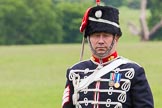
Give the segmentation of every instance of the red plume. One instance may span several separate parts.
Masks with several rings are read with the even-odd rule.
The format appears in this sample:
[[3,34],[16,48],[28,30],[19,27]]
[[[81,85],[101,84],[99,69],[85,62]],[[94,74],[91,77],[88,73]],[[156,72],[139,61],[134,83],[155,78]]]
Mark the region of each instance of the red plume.
[[100,3],[100,0],[96,0],[97,5],[101,4]]
[[91,8],[88,8],[83,17],[81,26],[80,27],[80,32],[83,32],[85,29],[87,25],[88,21],[89,11],[90,13]]

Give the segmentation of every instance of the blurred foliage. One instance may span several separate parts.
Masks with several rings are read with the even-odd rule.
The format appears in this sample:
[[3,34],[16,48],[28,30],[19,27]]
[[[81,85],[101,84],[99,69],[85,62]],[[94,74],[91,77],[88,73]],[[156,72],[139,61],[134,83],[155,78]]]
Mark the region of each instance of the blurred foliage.
[[140,0],[100,0],[102,1],[107,5],[111,5],[117,7],[123,6],[124,5],[130,8],[137,9],[141,8],[140,7]]
[[[151,4],[149,6],[151,14],[151,16],[148,21],[149,23],[150,30],[155,24],[156,26],[157,22],[158,24],[161,19],[162,21],[162,11],[159,10],[162,10],[162,4],[161,0],[149,0],[149,4]],[[151,36],[151,40],[162,40],[162,28],[160,28],[156,33]]]
[[69,3],[71,2],[66,3],[62,2],[57,5],[57,8],[61,14],[59,17],[62,21],[61,26],[62,24],[62,29],[64,33],[63,36],[63,42],[66,43],[77,42],[81,42],[82,38],[81,33],[80,35],[79,29],[82,19],[84,13],[90,4],[86,3],[84,3],[81,5],[78,3]]
[[[40,0],[0,0],[0,44],[10,45],[15,44],[34,44],[55,43],[70,43],[74,42],[76,43],[81,42],[82,38],[81,34],[79,31],[80,24],[82,20],[83,15],[87,8],[95,5],[95,0]],[[138,9],[140,5],[140,0],[102,0],[102,4],[111,5],[118,7],[123,6],[128,6],[129,8]],[[158,13],[162,6],[160,5],[161,3],[157,4],[158,0],[154,0],[156,1],[149,2],[152,6],[148,5],[153,9],[151,12],[154,16],[150,17],[153,19],[159,20],[160,18]],[[150,24],[150,28],[154,23],[155,25],[156,21],[150,19],[151,23]],[[155,8],[154,4],[155,5],[158,4]]]
[[33,44],[46,43],[61,42],[63,38],[55,36],[56,35],[62,36],[62,30],[61,26],[58,22],[62,21],[57,17],[55,10],[55,6],[54,8],[53,3],[51,0],[31,0],[33,1],[27,0],[0,0],[0,29],[1,27],[0,36],[0,44],[30,44],[35,43]]

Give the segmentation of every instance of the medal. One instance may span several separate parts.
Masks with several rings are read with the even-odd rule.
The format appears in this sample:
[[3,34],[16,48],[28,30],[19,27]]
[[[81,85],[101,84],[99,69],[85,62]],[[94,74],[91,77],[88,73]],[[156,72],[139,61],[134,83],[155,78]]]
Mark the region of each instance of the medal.
[[120,84],[119,83],[115,83],[114,86],[115,88],[119,88]]
[[115,73],[115,82],[114,86],[115,88],[119,88],[120,87],[120,83],[121,75],[120,73]]
[[110,77],[109,86],[112,86],[110,87],[114,86],[115,73],[110,73]]
[[114,86],[114,81],[109,81],[109,86],[112,86],[110,87]]

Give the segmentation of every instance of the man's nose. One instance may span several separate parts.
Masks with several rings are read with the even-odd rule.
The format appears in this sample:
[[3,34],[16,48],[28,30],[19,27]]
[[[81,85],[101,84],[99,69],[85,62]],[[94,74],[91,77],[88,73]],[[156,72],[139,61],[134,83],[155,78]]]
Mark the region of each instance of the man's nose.
[[100,44],[105,42],[104,41],[103,35],[100,35],[99,37],[99,41],[98,41]]

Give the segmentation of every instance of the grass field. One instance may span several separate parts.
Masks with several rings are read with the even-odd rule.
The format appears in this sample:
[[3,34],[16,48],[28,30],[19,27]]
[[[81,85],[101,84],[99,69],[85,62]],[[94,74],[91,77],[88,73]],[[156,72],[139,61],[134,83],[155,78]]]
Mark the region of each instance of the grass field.
[[[77,44],[62,44],[58,45],[46,45],[10,46],[0,46],[0,108],[61,108],[61,101],[63,90],[64,90],[66,69],[75,63],[78,62],[79,58],[81,45]],[[121,55],[137,62],[145,68],[147,76],[153,92],[155,103],[155,108],[161,108],[162,106],[161,100],[162,94],[162,85],[161,87],[162,81],[162,52],[161,48],[162,46],[162,42],[155,42],[137,43],[139,42],[128,43],[120,42],[118,49],[119,55]],[[88,45],[86,45],[84,60],[85,59],[89,58],[90,54]]]

